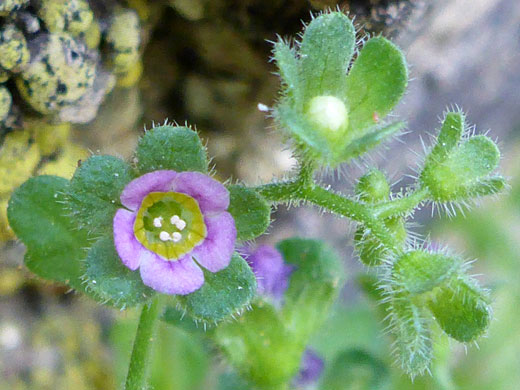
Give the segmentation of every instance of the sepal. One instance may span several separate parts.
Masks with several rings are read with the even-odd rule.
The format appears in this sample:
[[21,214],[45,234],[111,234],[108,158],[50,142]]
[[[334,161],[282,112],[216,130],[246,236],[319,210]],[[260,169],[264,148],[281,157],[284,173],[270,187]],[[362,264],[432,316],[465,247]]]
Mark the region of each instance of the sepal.
[[141,174],[161,170],[173,170],[178,172],[187,171],[198,171],[204,173],[208,172],[208,164],[206,151],[199,138],[196,132],[187,127],[179,126],[163,125],[148,130],[139,141],[137,147],[135,156],[137,168]]
[[182,296],[178,296],[177,299],[182,309],[195,320],[210,324],[215,324],[239,314],[248,307],[256,292],[256,279],[254,274],[245,260],[235,252],[232,257],[230,264],[224,269],[216,273],[212,273],[208,271],[204,271],[205,280],[203,286],[196,291],[190,294]]

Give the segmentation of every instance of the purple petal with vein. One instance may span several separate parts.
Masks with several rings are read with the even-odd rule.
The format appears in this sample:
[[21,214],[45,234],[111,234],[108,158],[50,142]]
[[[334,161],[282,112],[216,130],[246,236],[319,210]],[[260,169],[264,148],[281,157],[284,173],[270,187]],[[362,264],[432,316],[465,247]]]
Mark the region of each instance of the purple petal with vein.
[[203,216],[207,229],[207,237],[200,246],[195,247],[191,253],[197,262],[207,269],[212,272],[217,272],[228,266],[234,250],[234,246],[237,234],[233,217],[227,212],[223,212],[216,215]]
[[135,237],[133,228],[135,221],[135,213],[129,211],[124,209],[119,209],[116,213],[113,220],[114,242],[118,254],[125,266],[132,270],[136,270],[140,264],[140,258],[143,253],[149,251],[141,245]]
[[158,171],[151,172],[131,181],[125,188],[122,193],[120,198],[123,205],[129,209],[134,211],[138,210],[144,197],[151,192],[168,192],[172,191],[172,183],[179,173],[169,170],[160,170]]
[[161,258],[153,252],[148,251],[146,256],[141,260],[140,273],[144,284],[162,293],[185,295],[193,292],[199,289],[204,283],[204,276],[202,271],[195,263],[192,259],[191,255],[187,255],[177,261],[167,261]]
[[186,194],[194,198],[198,203],[200,208],[203,213],[225,211],[229,205],[229,192],[224,185],[208,176],[198,172],[180,172],[176,178],[173,185],[173,191]]

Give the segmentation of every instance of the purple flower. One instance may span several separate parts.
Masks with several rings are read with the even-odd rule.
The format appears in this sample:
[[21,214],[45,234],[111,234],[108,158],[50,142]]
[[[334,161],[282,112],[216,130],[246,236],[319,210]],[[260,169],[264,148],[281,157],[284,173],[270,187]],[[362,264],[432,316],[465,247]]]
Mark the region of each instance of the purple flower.
[[301,364],[299,372],[295,378],[295,384],[301,387],[311,384],[317,381],[320,377],[323,371],[324,367],[324,362],[312,349],[307,349],[304,353]]
[[285,264],[282,256],[279,251],[273,247],[266,245],[262,245],[250,254],[246,253],[245,258],[253,270],[257,279],[257,292],[261,295],[274,297],[276,299],[281,299],[288,286],[288,280],[295,267]]
[[144,175],[130,182],[123,191],[120,198],[125,209],[118,209],[113,221],[115,247],[124,265],[133,271],[139,268],[141,277],[144,284],[160,292],[167,294],[189,294],[200,288],[204,282],[204,275],[199,265],[212,272],[216,272],[228,266],[233,252],[236,238],[235,222],[231,214],[226,211],[229,205],[229,192],[221,183],[199,172],[177,172],[169,170],[159,170]]

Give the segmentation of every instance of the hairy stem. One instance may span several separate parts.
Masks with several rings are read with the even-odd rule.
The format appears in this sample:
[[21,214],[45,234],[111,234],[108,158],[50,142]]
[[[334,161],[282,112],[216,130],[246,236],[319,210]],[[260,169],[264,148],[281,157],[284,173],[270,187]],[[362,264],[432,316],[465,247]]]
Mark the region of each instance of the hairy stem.
[[376,216],[371,206],[361,203],[355,201],[316,185],[309,185],[303,188],[299,181],[287,181],[289,182],[273,183],[261,186],[255,189],[263,196],[269,200],[280,203],[288,203],[292,201],[305,201],[324,208],[334,213],[362,223],[389,249],[395,252],[399,250],[399,246],[396,242],[395,238],[388,232],[384,226]]
[[146,388],[147,374],[152,348],[158,315],[160,309],[159,298],[155,297],[149,305],[145,304],[142,309],[132,351],[130,362],[124,390],[142,390]]
[[413,192],[402,198],[397,199],[377,204],[373,207],[374,213],[377,218],[383,219],[394,216],[399,215],[405,214],[411,211],[419,204],[423,201],[427,199],[428,195],[428,189],[420,189]]

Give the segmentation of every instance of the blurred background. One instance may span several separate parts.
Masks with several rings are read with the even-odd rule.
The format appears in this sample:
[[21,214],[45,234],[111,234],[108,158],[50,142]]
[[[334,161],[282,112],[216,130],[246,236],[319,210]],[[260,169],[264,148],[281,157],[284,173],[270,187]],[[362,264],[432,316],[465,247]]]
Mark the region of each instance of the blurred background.
[[[454,104],[465,109],[468,121],[498,140],[503,154],[502,169],[510,178],[511,190],[502,196],[486,199],[463,217],[432,216],[428,207],[415,215],[417,233],[431,232],[432,241],[449,244],[469,259],[478,258],[473,271],[493,292],[495,318],[487,336],[468,348],[443,338],[440,331],[432,375],[410,381],[391,361],[391,339],[385,335],[382,308],[375,302],[367,275],[351,251],[353,226],[309,208],[276,210],[270,233],[260,241],[269,244],[290,236],[323,238],[333,245],[344,261],[349,280],[331,316],[311,344],[326,362],[323,384],[332,369],[345,373],[341,383],[328,384],[328,389],[519,389],[520,373],[520,193],[520,3],[515,0],[267,0],[169,0],[88,1],[91,22],[70,31],[55,31],[42,7],[47,1],[1,0],[0,5],[0,47],[11,38],[26,42],[30,55],[23,69],[0,62],[0,89],[0,100],[8,113],[0,112],[0,369],[0,389],[117,389],[125,376],[136,325],[137,312],[103,308],[61,287],[35,278],[22,266],[24,249],[14,238],[5,222],[5,207],[10,191],[32,174],[49,173],[70,176],[77,162],[91,151],[129,157],[143,128],[168,120],[197,127],[222,178],[232,177],[252,186],[289,173],[295,163],[270,122],[257,108],[258,103],[274,105],[279,83],[270,55],[270,41],[278,36],[294,36],[314,11],[337,6],[354,16],[361,34],[382,34],[395,40],[405,51],[411,72],[409,91],[394,114],[407,120],[409,133],[361,161],[341,168],[339,173],[322,172],[321,179],[347,194],[368,165],[386,170],[397,191],[409,184],[423,146],[447,108]],[[152,374],[152,388],[170,390],[217,389],[220,375],[228,368],[204,337],[161,323]],[[52,51],[52,35],[65,33],[87,44],[88,49],[68,48],[71,53],[80,53],[81,62],[74,63],[77,75],[98,65],[89,75],[89,87],[74,105],[56,91],[40,90],[29,70],[38,67]],[[131,58],[119,56],[130,47]],[[373,375],[381,379],[367,387]],[[62,71],[62,63],[50,64]]]

